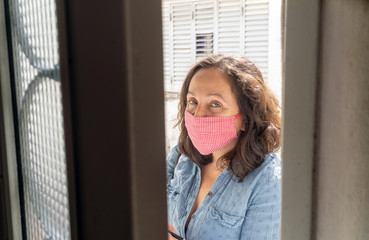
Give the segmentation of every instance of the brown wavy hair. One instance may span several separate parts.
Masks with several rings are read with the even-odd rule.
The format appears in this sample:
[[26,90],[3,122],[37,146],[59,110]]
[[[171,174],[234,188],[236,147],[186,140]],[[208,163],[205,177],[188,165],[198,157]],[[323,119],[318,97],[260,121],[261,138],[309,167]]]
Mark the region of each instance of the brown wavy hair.
[[228,166],[228,172],[242,182],[245,176],[263,163],[266,154],[277,151],[280,147],[280,129],[281,123],[279,113],[280,106],[277,99],[265,84],[262,75],[260,71],[251,61],[244,57],[233,57],[218,55],[214,55],[206,58],[197,63],[188,73],[183,84],[180,96],[178,119],[176,126],[180,126],[180,134],[178,144],[178,149],[180,153],[186,155],[193,162],[199,165],[206,165],[212,162],[212,154],[206,155],[201,155],[193,145],[188,135],[185,125],[185,114],[187,103],[187,94],[191,80],[197,71],[201,69],[216,69],[224,74],[228,79],[233,93],[237,101],[245,126],[245,131],[241,131],[238,137],[237,142],[235,147],[220,158],[217,164],[221,164],[221,168]]

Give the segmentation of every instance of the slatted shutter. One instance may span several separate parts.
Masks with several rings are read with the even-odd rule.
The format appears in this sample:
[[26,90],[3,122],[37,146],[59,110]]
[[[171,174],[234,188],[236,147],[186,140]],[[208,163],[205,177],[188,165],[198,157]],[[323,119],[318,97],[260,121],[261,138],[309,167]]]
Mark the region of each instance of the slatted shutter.
[[195,57],[196,62],[202,59],[207,56],[214,54],[214,1],[201,1],[199,2],[195,2],[194,6],[195,36]]
[[218,0],[218,52],[222,54],[231,55],[239,55],[243,52],[241,40],[241,24],[242,26],[241,15],[242,12],[241,7],[240,0]]
[[192,56],[193,54],[191,50],[192,18],[192,3],[186,3],[184,4],[172,4],[171,9],[172,17],[171,15],[172,37],[172,61],[173,65],[172,70],[172,83],[182,83],[191,65]]
[[269,12],[269,0],[245,0],[244,14],[245,28],[245,50],[244,54],[260,69],[263,75],[265,82],[268,78],[268,46],[269,42],[268,40],[269,36],[268,32]]
[[170,7],[168,2],[163,0],[162,5],[162,13],[163,43],[163,66],[164,84],[166,87],[171,85],[171,54],[172,50],[170,47]]
[[187,72],[194,63],[211,54],[242,55],[251,59],[262,72],[266,82],[268,78],[269,32],[269,0],[193,0],[189,1],[181,0],[163,0],[163,32],[164,54],[164,65],[165,83],[171,86],[165,88],[178,92]]

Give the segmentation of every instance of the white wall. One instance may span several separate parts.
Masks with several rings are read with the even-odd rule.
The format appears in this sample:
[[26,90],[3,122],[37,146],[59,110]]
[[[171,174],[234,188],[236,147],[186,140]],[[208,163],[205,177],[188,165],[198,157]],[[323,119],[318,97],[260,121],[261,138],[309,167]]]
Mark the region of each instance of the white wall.
[[178,93],[174,93],[166,92],[165,95],[165,117],[166,149],[166,154],[168,154],[171,147],[173,147],[178,141],[179,132],[179,128],[178,127],[174,127],[177,122],[178,105],[179,101],[179,95]]

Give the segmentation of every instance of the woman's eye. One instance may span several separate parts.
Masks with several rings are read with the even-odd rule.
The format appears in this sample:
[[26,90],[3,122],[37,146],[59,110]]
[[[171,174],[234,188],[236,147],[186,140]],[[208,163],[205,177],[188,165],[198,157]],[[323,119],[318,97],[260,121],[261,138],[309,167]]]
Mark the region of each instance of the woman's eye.
[[191,105],[196,104],[197,104],[197,102],[193,100],[188,100],[187,103]]
[[222,106],[218,103],[211,103],[212,108],[213,107],[216,107],[217,108]]

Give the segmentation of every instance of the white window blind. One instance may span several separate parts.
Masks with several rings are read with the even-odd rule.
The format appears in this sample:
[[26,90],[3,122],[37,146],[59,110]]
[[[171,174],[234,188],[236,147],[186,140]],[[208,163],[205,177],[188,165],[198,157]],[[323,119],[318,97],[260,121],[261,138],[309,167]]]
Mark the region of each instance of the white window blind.
[[192,39],[191,35],[193,31],[192,30],[192,4],[172,4],[171,14],[172,36],[172,61],[173,65],[172,70],[172,82],[183,82],[184,79],[191,65],[191,59],[193,59],[193,53],[191,50]]
[[168,3],[163,1],[162,4],[162,13],[163,43],[163,63],[164,67],[163,71],[164,79],[164,83],[166,86],[171,84],[171,57],[170,38],[170,8],[168,4]]
[[196,40],[196,62],[204,58],[205,57],[213,54],[214,20],[214,1],[209,1],[205,2],[201,1],[195,3],[194,12],[195,30],[196,36],[195,42]]
[[268,32],[269,10],[269,0],[246,0],[244,9],[245,9],[244,19],[245,23],[245,40],[245,55],[262,71],[265,81],[268,77],[267,75],[268,71],[268,40],[269,36]]
[[241,51],[241,33],[240,29],[241,21],[241,5],[239,0],[218,0],[218,52],[229,55],[240,55]]
[[[262,72],[266,81],[268,77],[269,19],[269,0],[194,0],[190,1],[180,0],[163,0],[163,19],[164,69],[166,85],[165,89],[172,91],[179,91],[182,82],[191,66],[196,62],[209,55],[215,54],[236,55],[242,55],[251,59]],[[169,86],[166,84],[170,82]]]

